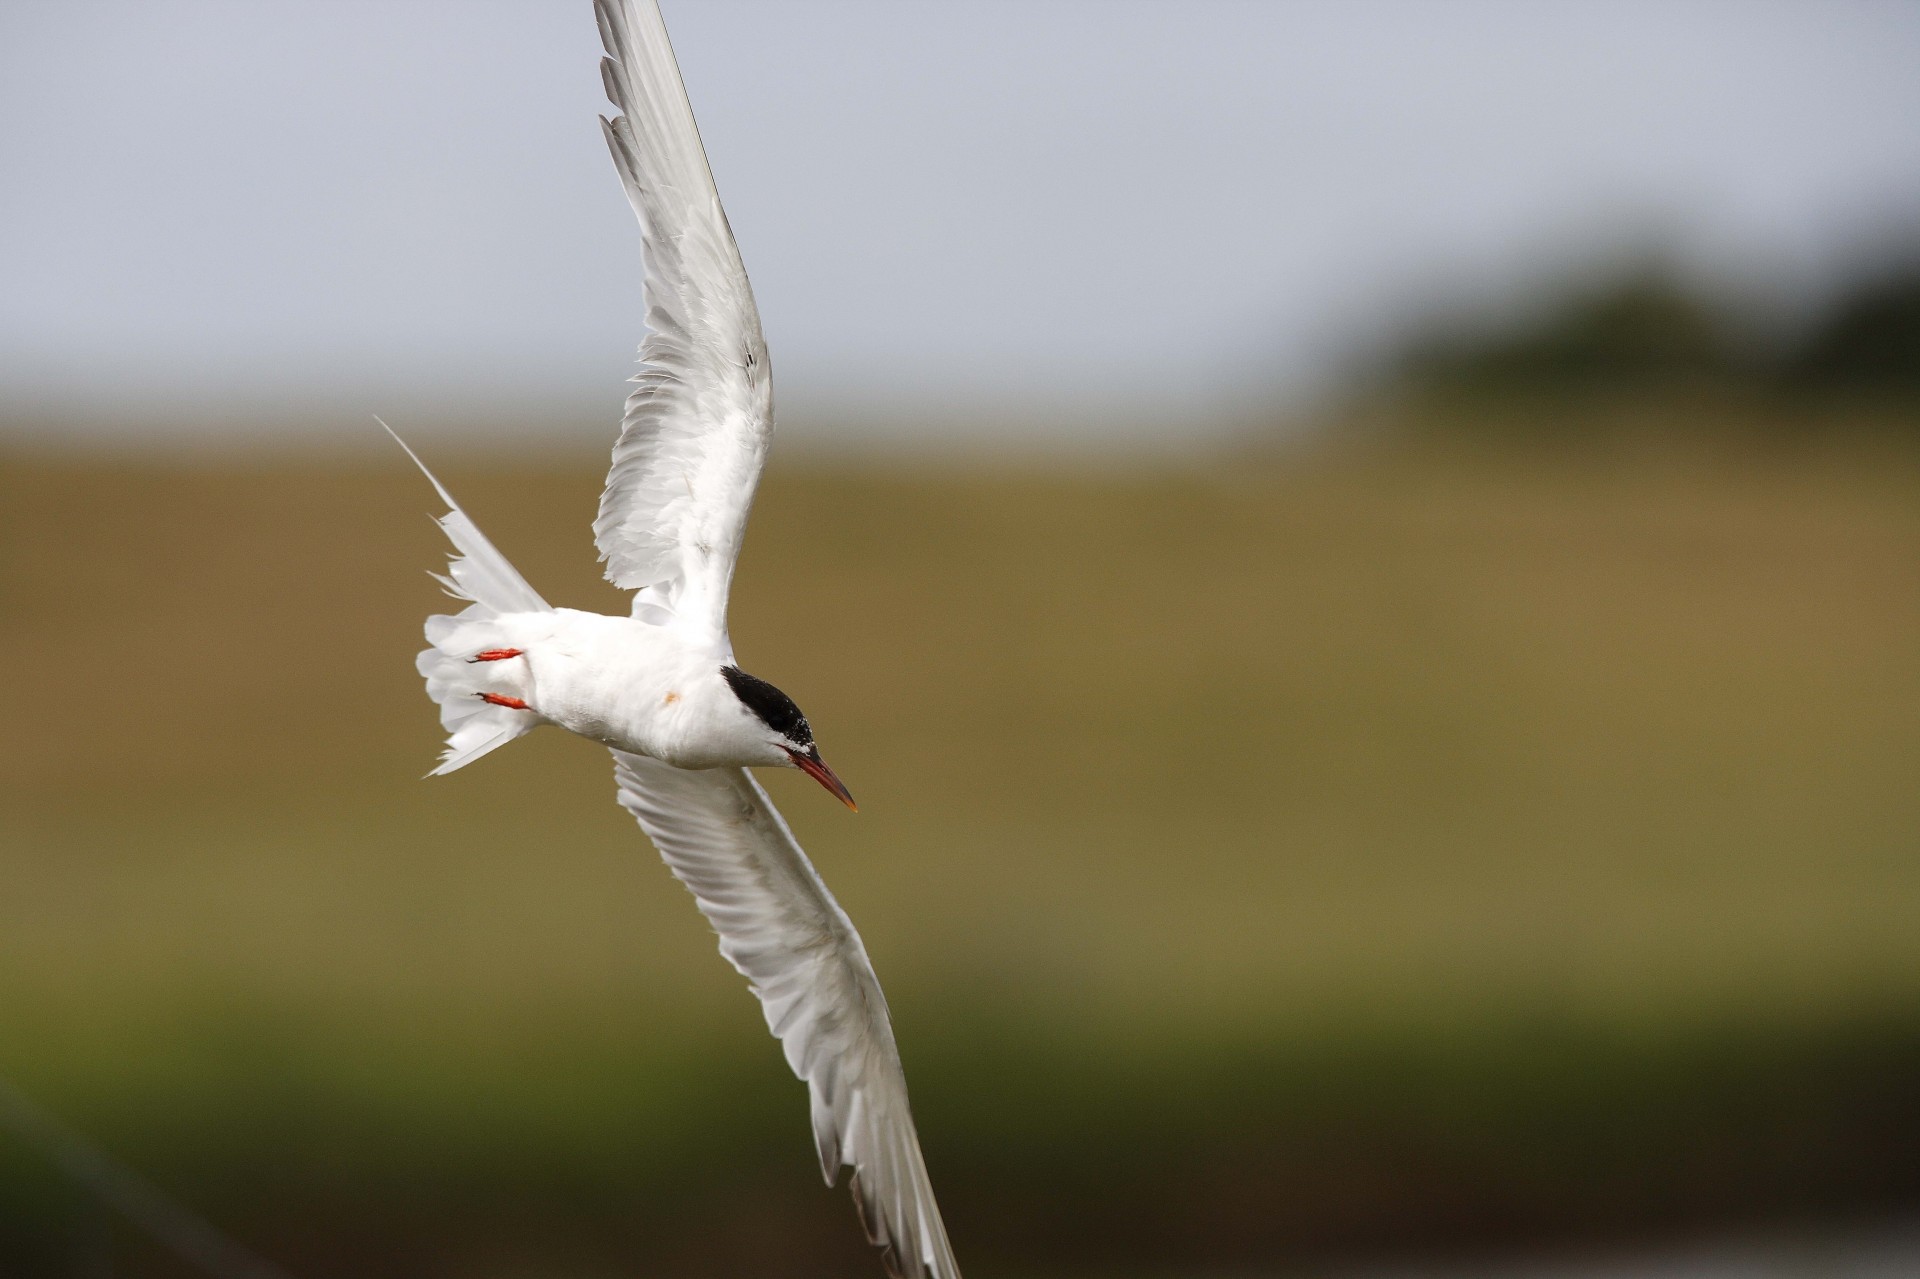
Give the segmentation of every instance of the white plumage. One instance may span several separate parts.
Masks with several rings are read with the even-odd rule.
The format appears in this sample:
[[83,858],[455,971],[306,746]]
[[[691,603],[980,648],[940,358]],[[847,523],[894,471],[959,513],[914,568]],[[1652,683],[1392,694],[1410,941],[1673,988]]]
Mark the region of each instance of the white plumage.
[[853,1193],[871,1241],[889,1250],[890,1269],[911,1278],[956,1279],[959,1273],[940,1218],[911,1118],[906,1087],[883,993],[858,934],[764,792],[745,769],[681,770],[648,758],[615,752],[620,802],[634,815],[720,936],[720,951],[754,986],[772,1033],[781,1040],[789,1065],[810,1088],[813,1128],[824,1175],[831,1185],[843,1165],[854,1168]]
[[643,229],[648,332],[594,529],[610,581],[636,592],[631,617],[612,617],[550,607],[434,480],[450,511],[438,521],[457,550],[443,584],[470,605],[458,615],[430,617],[418,665],[450,736],[437,773],[452,772],[542,723],[560,726],[612,748],[619,802],[636,818],[719,935],[721,953],[748,979],[793,1070],[810,1088],[814,1137],[829,1184],[848,1165],[861,1218],[892,1272],[908,1279],[959,1279],[919,1148],[885,1000],[859,935],[747,768],[800,767],[851,806],[851,798],[821,759],[808,723],[784,693],[736,668],[725,622],[729,586],[772,429],[771,376],[750,287],[718,197],[655,0],[596,0],[606,89],[619,114],[602,121],[620,178]]
[[657,4],[650,0],[597,0],[596,9],[607,56],[601,66],[608,95],[621,114],[601,122],[628,198],[643,227],[648,332],[594,529],[609,581],[636,592],[635,611],[661,606],[687,625],[723,637],[728,589],[772,429],[771,372],[750,285],[718,196]]

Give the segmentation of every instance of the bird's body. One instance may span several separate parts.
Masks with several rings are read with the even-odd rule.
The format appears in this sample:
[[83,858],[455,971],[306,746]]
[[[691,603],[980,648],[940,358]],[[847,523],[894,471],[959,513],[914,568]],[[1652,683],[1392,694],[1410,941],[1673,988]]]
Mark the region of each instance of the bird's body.
[[608,616],[549,606],[435,480],[449,511],[438,521],[457,551],[442,582],[469,606],[456,616],[429,617],[418,665],[449,736],[437,773],[452,772],[541,725],[555,725],[612,749],[618,801],[636,818],[719,935],[721,953],[748,978],[791,1067],[809,1086],[814,1137],[827,1181],[850,1165],[859,1216],[893,1272],[908,1279],[959,1279],[915,1134],[886,1004],[861,939],[747,768],[798,767],[851,807],[852,797],[821,758],[810,724],[784,692],[738,668],[726,630],[726,607],[733,570],[773,426],[770,372],[758,316],[654,0],[596,0],[606,89],[620,113],[602,123],[626,195],[643,227],[648,329],[594,529],[609,579],[635,593],[631,616]]
[[561,607],[547,611],[507,613],[461,625],[422,655],[424,664],[445,670],[448,656],[460,654],[513,653],[484,659],[453,657],[472,670],[447,672],[468,694],[492,693],[524,703],[533,723],[551,724],[614,749],[647,756],[684,769],[757,766],[792,767],[791,762],[768,740],[767,727],[742,703],[721,672],[733,664],[731,655],[669,626]]

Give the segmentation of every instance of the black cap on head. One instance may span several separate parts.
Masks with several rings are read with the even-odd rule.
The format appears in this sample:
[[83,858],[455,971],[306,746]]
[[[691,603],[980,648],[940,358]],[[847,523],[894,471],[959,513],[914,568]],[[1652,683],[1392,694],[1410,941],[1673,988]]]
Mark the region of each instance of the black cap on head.
[[813,737],[809,724],[792,699],[771,684],[730,665],[722,668],[723,676],[738,699],[754,714],[771,728],[795,744],[804,747],[812,745]]

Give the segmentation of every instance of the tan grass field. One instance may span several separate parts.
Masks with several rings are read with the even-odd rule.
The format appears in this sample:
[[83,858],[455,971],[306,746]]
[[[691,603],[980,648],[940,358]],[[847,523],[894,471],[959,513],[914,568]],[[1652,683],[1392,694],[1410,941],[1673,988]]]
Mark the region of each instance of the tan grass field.
[[[1606,1133],[1665,1133],[1718,1089],[1760,1113],[1704,1120],[1704,1132],[1829,1132],[1794,1109],[1823,1106],[1824,1044],[1854,1062],[1920,1027],[1920,467],[1909,454],[1700,460],[1381,456],[1099,478],[987,472],[852,473],[776,466],[757,509],[734,600],[741,664],[794,694],[863,807],[852,816],[796,775],[768,783],[865,936],[890,993],[936,1179],[947,1180],[956,1236],[1002,1266],[1032,1234],[1163,1211],[1140,1235],[1170,1255],[1194,1238],[1228,1261],[1283,1247],[1608,1224],[1497,1197],[1451,1205],[1400,1160],[1351,1159],[1345,1189],[1298,1172],[1314,1142],[1385,1132],[1383,1151],[1500,1148],[1514,1186],[1572,1165],[1621,1220],[1658,1222],[1790,1201],[1794,1180],[1694,1199],[1665,1191],[1673,1150]],[[598,1258],[634,1249],[687,1266],[724,1221],[734,1258],[860,1258],[846,1206],[809,1185],[802,1099],[696,914],[613,801],[603,752],[547,733],[429,783],[437,726],[410,666],[441,554],[424,485],[397,460],[128,463],[17,454],[0,462],[0,642],[8,658],[0,775],[0,1069],[129,1153],[310,1257],[358,1256],[356,1273],[627,1273]],[[587,527],[600,464],[572,457],[509,465],[444,458],[444,478],[527,576],[557,603],[616,610],[623,600],[597,580]],[[464,1221],[504,1196],[603,1222],[629,1219],[639,1186],[671,1185],[692,1216],[658,1219],[641,1243],[609,1225],[577,1257],[494,1214],[467,1251],[420,1243],[411,1221]],[[276,1196],[293,1185],[309,1204],[385,1203],[352,1228],[320,1229]],[[1237,1170],[1238,1201],[1157,1180],[1180,1163]],[[750,1174],[780,1224],[699,1195]],[[1809,1194],[1873,1194],[1849,1147]],[[1915,1092],[1875,1075],[1878,1132]]]

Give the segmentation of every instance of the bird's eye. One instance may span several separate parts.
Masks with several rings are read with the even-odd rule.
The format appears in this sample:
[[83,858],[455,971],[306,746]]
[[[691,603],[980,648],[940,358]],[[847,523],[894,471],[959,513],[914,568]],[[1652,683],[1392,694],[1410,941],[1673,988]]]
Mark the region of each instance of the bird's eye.
[[723,667],[721,673],[740,702],[766,725],[787,740],[806,748],[813,744],[813,735],[805,718],[790,698],[771,684],[748,674],[733,666]]

